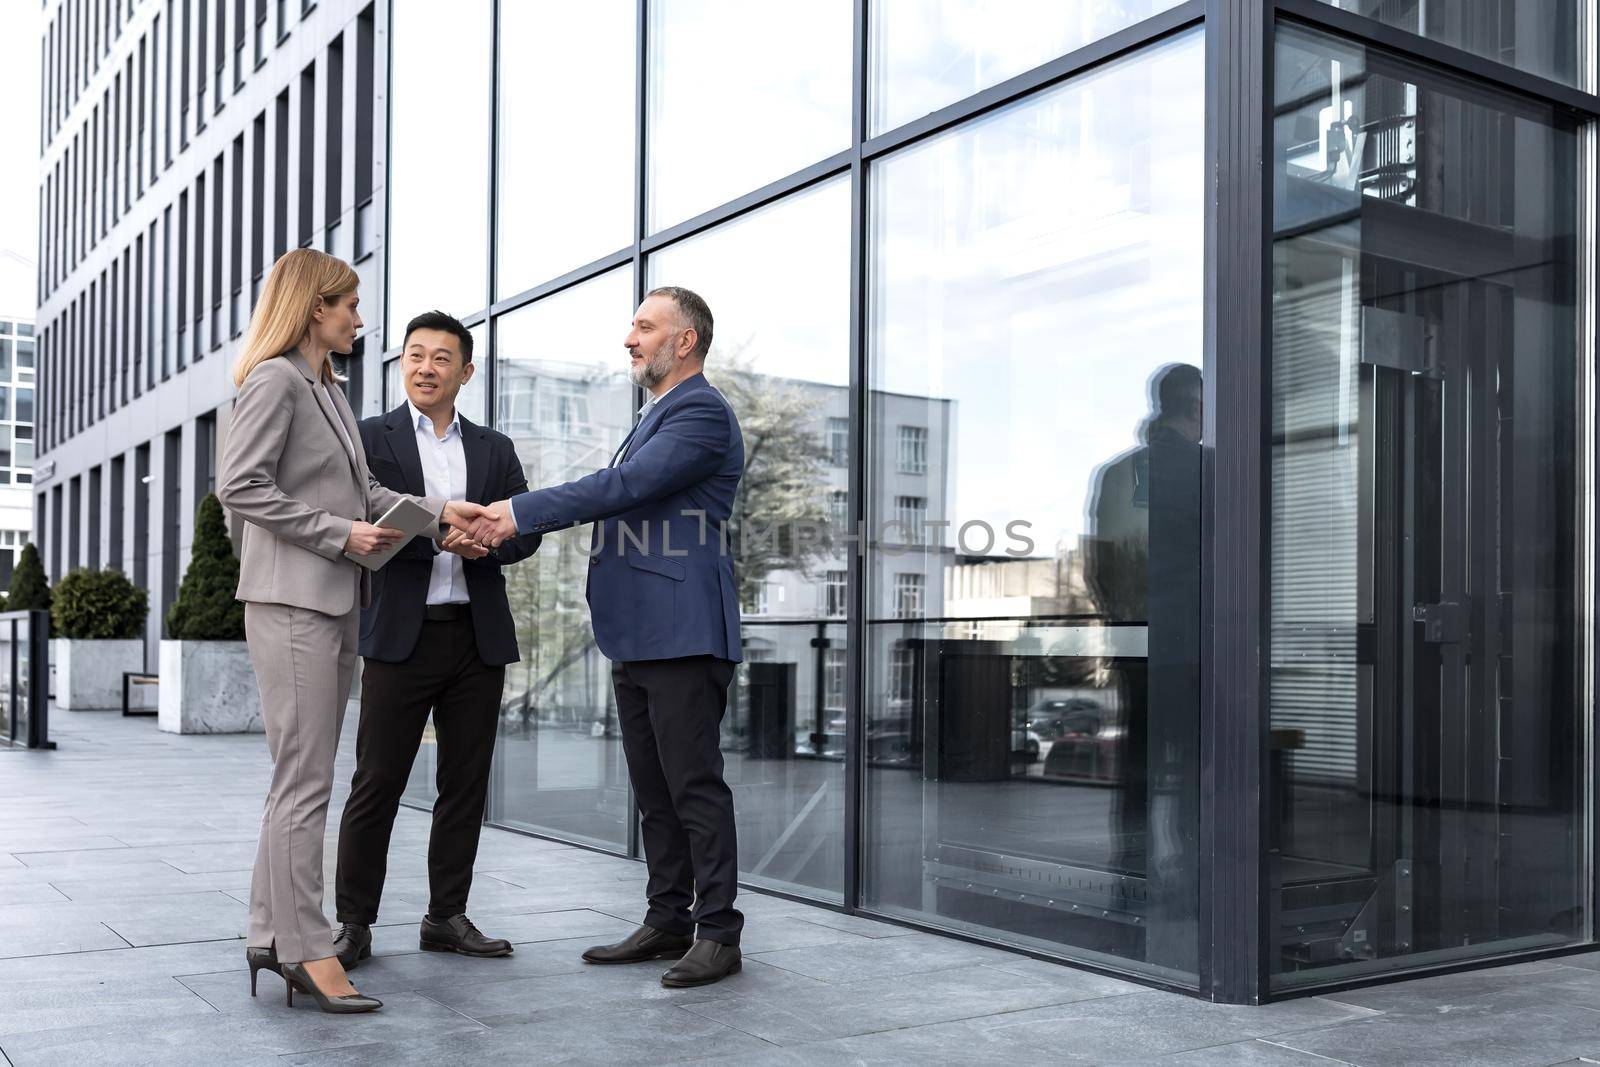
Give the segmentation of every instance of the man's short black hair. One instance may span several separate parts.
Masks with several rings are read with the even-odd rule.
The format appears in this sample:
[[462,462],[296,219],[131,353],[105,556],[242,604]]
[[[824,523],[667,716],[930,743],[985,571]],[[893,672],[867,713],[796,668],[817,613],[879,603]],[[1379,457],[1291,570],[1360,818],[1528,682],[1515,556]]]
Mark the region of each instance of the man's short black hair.
[[403,347],[408,346],[411,334],[420,329],[436,330],[453,334],[459,341],[464,364],[471,363],[473,355],[473,339],[469,330],[456,318],[440,310],[431,310],[415,317],[406,325]]

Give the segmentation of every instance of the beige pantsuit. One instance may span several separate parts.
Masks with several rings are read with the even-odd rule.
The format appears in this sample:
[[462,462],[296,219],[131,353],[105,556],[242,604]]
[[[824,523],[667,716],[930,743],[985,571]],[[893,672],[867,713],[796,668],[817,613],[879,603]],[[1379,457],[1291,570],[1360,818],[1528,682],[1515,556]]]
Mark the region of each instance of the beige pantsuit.
[[[323,911],[323,842],[337,743],[354,671],[360,609],[368,600],[368,572],[342,557],[354,519],[373,520],[404,495],[384,488],[368,471],[355,421],[341,390],[314,381],[308,364],[296,350],[256,366],[239,391],[221,463],[218,496],[225,507],[245,519],[238,598],[246,603],[246,636],[260,692],[273,772],[264,812],[251,892],[249,945],[275,948],[282,963],[332,956],[332,931]],[[446,502],[429,498],[418,501],[438,515]]]

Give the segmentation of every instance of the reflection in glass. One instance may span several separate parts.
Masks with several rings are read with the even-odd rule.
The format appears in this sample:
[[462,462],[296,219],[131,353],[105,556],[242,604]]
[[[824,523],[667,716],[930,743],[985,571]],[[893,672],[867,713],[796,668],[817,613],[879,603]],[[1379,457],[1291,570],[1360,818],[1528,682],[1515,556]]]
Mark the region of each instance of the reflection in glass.
[[[504,573],[522,661],[507,666],[495,784],[489,814],[495,821],[624,850],[632,810],[608,663],[594,643],[586,594],[592,526],[586,525],[546,534],[537,554]],[[532,489],[560,483],[604,468],[632,426],[635,406],[623,341],[633,309],[631,269],[621,268],[507,314],[497,322],[497,429],[511,437]]]
[[1325,3],[1549,79],[1582,87],[1579,46],[1583,38],[1579,0],[1398,0],[1320,0]]
[[419,0],[394,0],[391,23],[392,71],[391,123],[388,174],[390,209],[388,240],[388,327],[385,348],[398,347],[405,323],[422,311],[439,308],[460,317],[478,311],[487,304],[489,111],[491,0],[459,0],[445,5]]
[[1271,964],[1279,987],[1579,940],[1588,937],[1584,765],[1586,737],[1578,662],[1593,608],[1577,598],[1578,457],[1592,448],[1580,440],[1577,312],[1580,136],[1571,119],[1557,110],[1445,81],[1386,56],[1299,29],[1279,29],[1276,56],[1271,545]]
[[1193,32],[958,128],[876,165],[872,187],[872,304],[867,613],[865,898],[870,907],[1039,949],[1101,959],[1194,985],[1198,953],[1197,761],[1203,201],[1203,44]]
[[633,226],[636,3],[632,0],[589,0],[580,4],[502,3],[500,29],[500,116],[497,286],[501,297],[518,293],[631,243]]
[[803,5],[766,5],[757,10],[741,0],[654,0],[649,6],[648,221],[652,232],[677,223],[842,150],[850,144],[852,13],[851,0],[819,0]]
[[869,96],[872,134],[887,131],[1095,41],[1178,4],[1182,0],[1097,0],[1075,4],[1049,0],[876,0],[871,4]]
[[[748,462],[731,522],[741,596],[744,662],[738,672],[722,732],[726,779],[734,792],[742,876],[749,881],[841,901],[844,876],[844,673],[846,554],[828,537],[835,496],[848,488],[847,438],[835,466],[830,463],[828,429],[837,420],[848,426],[849,336],[848,332],[849,202],[847,179],[836,179],[659,252],[649,259],[649,284],[688,286],[708,300],[716,326],[705,375],[728,399],[740,422]],[[765,536],[770,529],[790,530],[814,527],[819,538]]]

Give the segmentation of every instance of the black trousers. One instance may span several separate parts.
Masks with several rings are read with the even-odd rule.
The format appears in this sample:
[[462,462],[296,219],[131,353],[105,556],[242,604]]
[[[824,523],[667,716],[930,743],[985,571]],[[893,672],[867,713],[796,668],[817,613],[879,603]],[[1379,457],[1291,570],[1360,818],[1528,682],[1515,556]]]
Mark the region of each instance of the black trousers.
[[486,801],[505,667],[486,665],[479,657],[470,617],[464,613],[458,620],[425,621],[413,656],[404,663],[365,661],[354,778],[341,823],[336,880],[337,921],[371,925],[377,920],[393,824],[431,710],[437,745],[437,799],[434,805],[428,857],[430,891],[429,916],[441,920],[465,912]]
[[733,907],[737,891],[738,855],[732,794],[724,779],[719,735],[734,664],[713,656],[614,663],[613,678],[625,754],[638,805],[648,870],[646,926],[733,945],[738,945],[744,917]]

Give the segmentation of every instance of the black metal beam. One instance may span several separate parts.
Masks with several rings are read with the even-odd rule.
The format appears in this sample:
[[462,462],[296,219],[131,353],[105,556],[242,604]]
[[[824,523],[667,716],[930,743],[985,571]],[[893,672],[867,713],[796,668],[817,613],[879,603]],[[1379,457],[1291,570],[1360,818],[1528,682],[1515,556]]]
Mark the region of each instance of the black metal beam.
[[697,234],[849,170],[853,152],[847,149],[810,165],[800,170],[677,224],[642,238],[642,248],[647,253],[657,251],[680,240]]
[[1575,87],[1514,68],[1471,52],[1387,25],[1317,0],[1276,0],[1275,6],[1279,14],[1362,44],[1401,54],[1438,70],[1481,82],[1535,101],[1564,108],[1586,117],[1600,117],[1600,97]]
[[[854,0],[852,52],[852,114],[850,172],[849,409],[849,452],[847,518],[851,530],[863,530],[867,480],[865,445],[869,406],[865,397],[870,384],[866,322],[868,294],[867,259],[868,205],[866,164],[862,154],[867,122],[866,94],[868,55],[868,0]],[[859,541],[853,543],[847,563],[845,738],[845,848],[842,892],[846,912],[855,913],[862,905],[862,865],[866,737],[865,619],[866,603],[865,559]]]
[[1269,90],[1272,83],[1272,0],[1206,0],[1206,169],[1207,179],[1204,382],[1205,400],[1202,554],[1202,650],[1200,828],[1202,858],[1199,925],[1202,994],[1212,999],[1232,1003],[1260,1003],[1267,985],[1266,784],[1268,555],[1267,529],[1270,270]]

